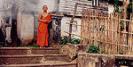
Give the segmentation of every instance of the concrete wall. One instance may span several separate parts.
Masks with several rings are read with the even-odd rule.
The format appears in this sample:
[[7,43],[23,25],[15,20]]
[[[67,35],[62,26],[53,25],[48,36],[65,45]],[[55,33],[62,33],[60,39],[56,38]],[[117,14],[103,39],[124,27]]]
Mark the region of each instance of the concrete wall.
[[112,5],[108,5],[108,13],[110,14],[114,12],[114,6]]
[[[61,21],[61,36],[68,36],[68,34],[66,33],[65,32],[69,32],[69,24],[66,23],[70,23],[71,17],[63,17]],[[72,32],[73,34],[80,35],[81,34],[81,27],[80,26],[73,25],[73,29]],[[75,22],[74,23],[78,24],[78,25],[81,25],[81,19],[80,18],[76,18],[74,19]],[[72,36],[72,37],[80,38],[76,36]],[[64,31],[66,31],[64,32]]]
[[79,53],[78,56],[78,67],[115,67],[115,56],[113,55],[109,55],[95,54],[83,53]]
[[11,15],[10,11],[12,10],[10,10],[12,6],[12,3],[14,3],[10,0],[0,0],[0,16],[5,17],[6,16],[10,16]]
[[[38,17],[38,13],[42,10],[42,6],[44,5],[48,5],[49,10],[50,12],[57,11],[58,7],[59,3],[58,5],[58,0],[38,0],[37,3],[33,3],[33,4],[31,3],[33,6],[29,5],[28,4],[28,3],[24,3],[26,4],[29,6],[24,8],[26,9],[29,10],[34,10],[34,8],[36,12],[37,10],[37,14],[33,15],[34,14],[27,14],[21,13],[23,14],[17,14],[17,18],[16,19],[18,20],[17,25],[17,29],[18,35],[22,42],[28,41],[27,42],[27,43],[31,41],[33,39],[34,35],[34,31],[38,32],[37,31],[38,23],[37,19]],[[63,17],[61,24],[61,28],[62,32],[65,31],[68,32],[69,30],[69,24],[65,24],[68,22],[69,23],[71,18],[69,17]],[[73,32],[75,34],[80,35],[80,26],[76,27],[75,25],[73,28],[74,29]],[[22,2],[21,1],[24,2],[27,0],[20,0],[20,2],[19,2],[16,4],[22,7],[20,9],[24,7],[22,6],[26,6],[27,5],[20,4],[20,5],[18,4]],[[78,24],[80,25],[81,23],[81,19],[77,18],[75,20],[77,23]],[[2,1],[4,0],[0,0],[0,5],[0,9],[4,6],[1,5],[4,5],[3,2],[1,2]],[[62,36],[68,35],[69,34],[63,33],[62,34]],[[0,16],[2,14],[3,14],[0,10]],[[80,7],[79,6],[80,12],[82,12]],[[59,0],[61,1],[65,2],[63,0]],[[14,0],[14,1],[18,1],[19,0]],[[64,5],[66,6],[70,5],[68,4],[69,5]],[[29,3],[30,3],[30,1],[28,1]],[[36,2],[35,0],[34,2]],[[62,7],[61,9],[63,9]]]
[[37,12],[38,10],[37,14],[33,15],[32,13],[27,14],[23,13],[19,13],[17,16],[17,21],[18,19],[17,25],[17,29],[18,35],[20,39],[22,42],[22,44],[27,44],[32,41],[33,37],[34,39],[35,32],[37,32],[38,24],[38,20],[37,22],[38,17],[38,13],[42,10],[42,6],[44,5],[48,5],[49,11],[56,11],[57,0],[39,0],[39,2],[36,8],[37,8]]
[[19,13],[17,17],[17,22],[18,20],[17,25],[17,32],[18,36],[22,43],[23,44],[27,44],[32,41],[32,40],[34,37],[34,17],[33,16],[29,14],[25,14]]
[[49,9],[49,11],[57,11],[58,1],[59,0],[39,0],[40,2],[38,6],[40,11],[40,8],[41,10],[43,5],[47,5]]
[[87,1],[83,0],[85,1],[81,0],[83,1],[75,0],[60,0],[59,7],[59,11],[62,12],[66,14],[73,15],[74,14],[75,4],[78,3],[79,3],[77,7],[76,17],[77,16],[81,16],[82,14],[82,10],[86,8],[87,8],[91,7],[87,5],[92,5],[92,1],[89,1],[85,0]]

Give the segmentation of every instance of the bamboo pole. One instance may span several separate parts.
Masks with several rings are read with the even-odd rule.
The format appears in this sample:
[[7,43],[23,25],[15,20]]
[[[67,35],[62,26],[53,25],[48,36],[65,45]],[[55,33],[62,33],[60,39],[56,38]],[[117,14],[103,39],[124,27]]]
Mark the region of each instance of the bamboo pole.
[[[129,44],[130,48],[129,47],[130,51],[129,53],[130,55],[132,50],[131,47],[133,43],[133,23],[132,23],[129,23],[128,31],[130,31],[128,33],[130,32],[130,34],[128,34],[128,44]],[[130,18],[132,22],[133,22],[133,17],[132,14]]]
[[[77,10],[77,8],[78,4],[76,2],[74,10],[74,14],[72,18],[71,19],[69,28],[69,32],[72,33],[72,24],[74,20]],[[71,41],[71,34],[69,34],[69,41]]]

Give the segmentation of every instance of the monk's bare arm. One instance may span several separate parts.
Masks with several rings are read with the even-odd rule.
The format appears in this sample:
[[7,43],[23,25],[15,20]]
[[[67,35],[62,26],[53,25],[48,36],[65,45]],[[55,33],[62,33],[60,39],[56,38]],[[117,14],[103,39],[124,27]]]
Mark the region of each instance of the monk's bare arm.
[[45,20],[41,19],[41,15],[39,15],[39,19],[38,17],[39,22],[47,22],[47,20]]
[[41,20],[41,15],[43,14],[40,13],[38,18],[39,22],[48,22],[48,20],[42,19]]

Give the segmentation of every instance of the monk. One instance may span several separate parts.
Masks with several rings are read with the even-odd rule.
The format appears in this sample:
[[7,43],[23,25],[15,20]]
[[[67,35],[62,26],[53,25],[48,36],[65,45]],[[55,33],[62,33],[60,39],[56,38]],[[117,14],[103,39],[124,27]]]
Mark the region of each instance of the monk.
[[37,43],[40,48],[43,47],[48,47],[48,24],[49,24],[51,20],[51,16],[48,12],[48,8],[47,5],[44,5],[42,9],[44,10],[40,13],[38,18],[39,22],[38,30],[37,39]]

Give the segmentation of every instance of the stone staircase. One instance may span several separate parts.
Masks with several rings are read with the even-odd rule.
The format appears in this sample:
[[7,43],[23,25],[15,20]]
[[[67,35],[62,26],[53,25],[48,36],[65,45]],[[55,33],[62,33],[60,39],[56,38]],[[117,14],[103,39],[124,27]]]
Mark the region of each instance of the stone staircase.
[[66,55],[60,54],[59,49],[60,48],[47,47],[49,48],[38,48],[22,47],[1,47],[0,50],[0,67],[77,67],[77,60],[74,60],[70,62],[67,61],[68,57]]

